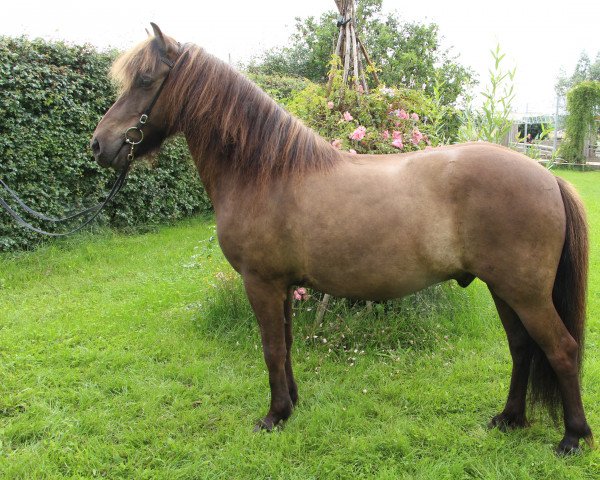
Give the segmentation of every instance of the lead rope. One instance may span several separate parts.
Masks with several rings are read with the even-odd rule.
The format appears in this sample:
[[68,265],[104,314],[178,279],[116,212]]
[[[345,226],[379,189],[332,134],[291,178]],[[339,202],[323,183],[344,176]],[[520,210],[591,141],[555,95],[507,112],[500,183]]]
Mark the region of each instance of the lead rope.
[[[100,214],[103,209],[116,195],[120,190],[125,182],[126,177],[129,169],[129,164],[127,168],[123,169],[105,200],[93,207],[86,209],[86,213],[92,210],[96,211],[79,226],[69,231],[62,233],[49,232],[36,227],[32,225],[25,220],[12,208],[8,204],[1,196],[0,198],[0,204],[6,211],[16,222],[19,225],[40,234],[48,236],[59,237],[67,236],[80,230],[89,224]],[[69,217],[65,217],[65,219],[59,219],[57,220],[62,221]],[[81,215],[74,215],[71,217],[79,216]]]

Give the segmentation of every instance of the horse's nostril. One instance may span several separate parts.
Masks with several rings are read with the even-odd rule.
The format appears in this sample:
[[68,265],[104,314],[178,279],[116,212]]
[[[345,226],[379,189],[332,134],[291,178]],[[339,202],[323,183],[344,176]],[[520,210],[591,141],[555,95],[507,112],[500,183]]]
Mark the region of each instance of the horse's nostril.
[[97,138],[93,138],[90,144],[92,150],[94,155],[98,155],[98,154],[100,151],[100,146],[99,142]]

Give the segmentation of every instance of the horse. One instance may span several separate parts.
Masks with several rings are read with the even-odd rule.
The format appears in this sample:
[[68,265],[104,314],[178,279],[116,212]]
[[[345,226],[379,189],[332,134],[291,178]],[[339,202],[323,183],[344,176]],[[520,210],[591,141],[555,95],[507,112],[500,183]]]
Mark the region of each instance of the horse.
[[508,397],[503,410],[492,418],[489,426],[504,429],[527,427],[526,403],[539,404],[555,411],[562,403],[565,433],[556,450],[563,454],[580,449],[580,438],[593,446],[593,436],[585,416],[581,397],[580,374],[583,356],[588,260],[588,239],[585,211],[574,188],[528,157],[501,146],[478,142],[389,155],[355,155],[337,150],[277,104],[246,77],[194,44],[180,44],[152,23],[153,35],[114,61],[110,74],[120,87],[120,95],[98,124],[90,144],[98,164],[118,170],[128,168],[134,153],[141,157],[157,150],[163,141],[174,134],[184,134],[202,181],[214,207],[219,243],[227,260],[242,277],[245,291],[258,322],[270,388],[270,408],[254,429],[271,430],[290,416],[299,399],[292,367],[292,298],[294,286],[305,286],[339,297],[369,300],[383,300],[401,297],[437,283],[454,279],[464,288],[477,277],[487,285],[506,333],[513,364]]

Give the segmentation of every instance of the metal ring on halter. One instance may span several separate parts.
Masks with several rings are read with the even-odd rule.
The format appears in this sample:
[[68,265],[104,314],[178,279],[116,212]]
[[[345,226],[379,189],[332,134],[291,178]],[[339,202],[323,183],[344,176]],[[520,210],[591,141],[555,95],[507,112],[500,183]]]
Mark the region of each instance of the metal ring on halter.
[[[142,130],[136,126],[127,129],[125,133],[125,142],[131,145],[135,145],[139,144],[143,141],[144,135]],[[137,131],[139,134],[139,138],[138,142],[133,139],[129,138],[129,133],[132,131]]]

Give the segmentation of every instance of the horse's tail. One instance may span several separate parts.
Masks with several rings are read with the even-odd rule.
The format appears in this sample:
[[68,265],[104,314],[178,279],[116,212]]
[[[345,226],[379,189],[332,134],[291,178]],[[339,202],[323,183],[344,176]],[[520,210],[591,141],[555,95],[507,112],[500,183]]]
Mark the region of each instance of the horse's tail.
[[[556,177],[560,189],[566,216],[566,234],[553,289],[553,303],[565,326],[578,345],[577,367],[580,374],[583,360],[584,338],[584,329],[586,314],[586,300],[588,269],[588,227],[584,208],[581,200],[572,186],[563,179]],[[541,348],[536,347],[533,353],[530,376],[530,400],[532,404],[540,403],[548,407],[552,415],[556,418],[556,412],[560,402],[560,395],[556,376]]]

